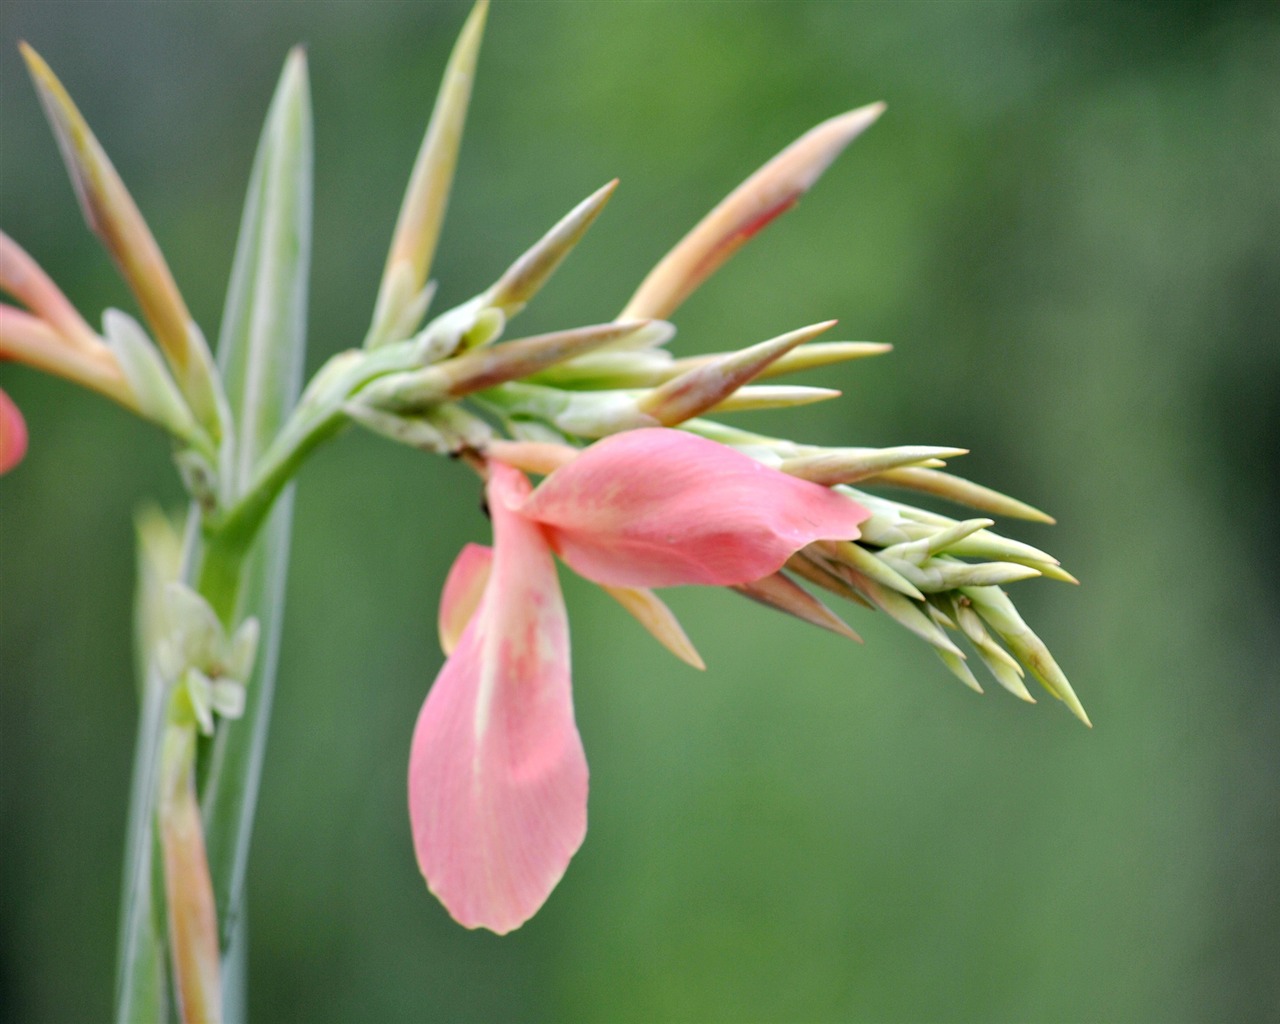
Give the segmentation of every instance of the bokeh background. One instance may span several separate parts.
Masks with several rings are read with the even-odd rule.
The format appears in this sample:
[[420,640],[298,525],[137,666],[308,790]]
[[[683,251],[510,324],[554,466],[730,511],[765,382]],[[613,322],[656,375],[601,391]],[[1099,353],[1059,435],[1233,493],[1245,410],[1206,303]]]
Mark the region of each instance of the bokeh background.
[[[1019,606],[1056,652],[1097,724],[1088,732],[1051,699],[1028,708],[994,688],[982,699],[961,688],[921,644],[872,613],[849,613],[867,644],[854,647],[718,591],[670,595],[710,667],[703,675],[676,663],[610,602],[568,578],[578,712],[593,775],[590,836],[543,912],[507,939],[456,927],[422,886],[413,861],[404,801],[405,754],[417,709],[440,663],[433,626],[438,588],[459,545],[488,537],[468,471],[352,432],[318,454],[301,477],[275,720],[250,868],[250,1013],[257,1021],[1256,1021],[1280,1019],[1280,637],[1274,544],[1280,399],[1280,5],[1224,3],[497,3],[492,13],[438,272],[441,308],[470,296],[574,202],[616,174],[623,183],[609,210],[520,325],[530,332],[607,318],[671,242],[749,171],[820,118],[880,98],[890,110],[799,206],[725,268],[677,316],[679,353],[742,345],[821,318],[840,317],[839,337],[893,342],[893,355],[826,373],[843,401],[750,422],[827,444],[939,443],[973,448],[958,471],[1051,510],[1060,524],[1008,530],[1059,555],[1084,585],[1018,584]],[[310,367],[362,338],[399,198],[464,4],[3,2],[0,6],[0,218],[88,314],[132,301],[82,222],[14,45],[27,38],[59,72],[133,189],[206,333],[215,337],[252,148],[287,47],[307,43],[318,124]],[[0,485],[0,1017],[25,1022],[99,1021],[110,1015],[119,874],[135,712],[130,645],[133,510],[146,498],[181,503],[162,437],[102,400],[8,364],[2,380],[30,419],[30,459]]]

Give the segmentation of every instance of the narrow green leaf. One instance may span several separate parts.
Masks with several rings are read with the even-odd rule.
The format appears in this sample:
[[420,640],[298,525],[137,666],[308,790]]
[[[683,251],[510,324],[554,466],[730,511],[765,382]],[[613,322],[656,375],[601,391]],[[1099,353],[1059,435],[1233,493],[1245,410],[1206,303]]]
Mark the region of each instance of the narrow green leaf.
[[289,56],[269,113],[252,172],[219,338],[218,360],[234,419],[236,453],[230,476],[235,494],[239,495],[252,476],[254,467],[298,398],[305,347],[307,279],[311,238],[312,127],[304,51],[296,48]]
[[[226,472],[234,494],[241,497],[255,476],[257,465],[297,400],[305,343],[307,281],[310,247],[312,175],[312,124],[304,53],[296,48],[289,56],[270,109],[253,168],[219,341],[219,361],[232,411],[236,442]],[[223,723],[204,759],[201,798],[209,860],[224,952],[236,934],[248,850],[272,699],[281,625],[292,507],[292,491],[284,491],[242,565],[221,567],[213,563],[226,556],[212,539],[201,580],[218,580],[234,570],[237,595],[205,593],[229,627],[252,615],[261,623],[259,657],[248,684],[245,714],[238,722]],[[238,1012],[229,1002],[228,1014]]]

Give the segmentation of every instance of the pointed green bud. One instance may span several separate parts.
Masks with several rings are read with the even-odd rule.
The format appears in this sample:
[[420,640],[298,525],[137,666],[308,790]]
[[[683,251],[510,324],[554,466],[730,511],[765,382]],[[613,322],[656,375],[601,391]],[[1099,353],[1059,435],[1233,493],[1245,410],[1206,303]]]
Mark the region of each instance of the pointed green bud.
[[509,381],[521,380],[545,368],[644,329],[644,321],[595,325],[510,341],[497,345],[470,349],[451,359],[414,371],[386,376],[367,387],[359,396],[362,405],[398,412],[421,410],[430,405],[492,388]]
[[936,648],[963,659],[963,654],[947,636],[941,627],[920,610],[920,606],[896,590],[886,587],[846,566],[836,566],[837,570],[848,583],[876,606],[909,630]]
[[841,397],[842,392],[836,389],[801,386],[761,385],[749,385],[740,389],[707,411],[715,413],[741,412],[790,408],[812,404]]
[[811,624],[861,643],[861,637],[820,601],[780,571],[771,575],[749,583],[732,587],[735,591],[752,600]]
[[935,647],[933,649],[935,653],[952,674],[973,691],[979,694],[984,692],[981,686],[966,661],[961,657],[949,651]]
[[1044,566],[1057,566],[1059,561],[1047,553],[1026,543],[1001,536],[987,529],[983,529],[949,543],[947,548],[948,552],[959,557],[965,557],[1020,562],[1034,566],[1043,570]]
[[508,341],[498,345],[469,351],[436,367],[449,381],[447,395],[457,397],[513,380],[518,380],[597,348],[625,339],[648,330],[651,325],[646,320],[600,324]]
[[[425,285],[439,237],[456,166],[487,9],[487,0],[479,0],[468,18],[451,54],[430,120],[400,210],[375,308],[378,312],[366,340],[366,348],[402,339],[393,335],[380,335],[377,331],[383,324],[402,326],[407,319],[396,305],[396,296],[416,296]],[[395,269],[402,264],[408,272]]]
[[619,431],[659,425],[654,419],[638,412],[635,393],[626,391],[572,392],[514,381],[475,394],[474,399],[490,407],[499,415],[515,420],[540,420],[566,435],[583,438],[600,438]]
[[860,544],[848,541],[824,541],[818,543],[818,547],[826,558],[836,567],[845,566],[917,601],[924,601],[924,596],[920,589],[893,566]]
[[760,377],[768,378],[790,373],[822,368],[844,362],[872,357],[890,352],[893,348],[892,344],[865,342],[819,342],[802,346],[787,353],[764,370]]
[[941,530],[928,537],[915,541],[901,543],[885,548],[881,557],[895,558],[920,565],[931,556],[948,549],[959,541],[993,524],[993,519],[973,519],[957,523],[950,527]]
[[1024,683],[1020,666],[1012,665],[992,655],[992,647],[975,647],[976,652],[992,676],[1007,691],[1025,702],[1034,704],[1036,702]]
[[968,599],[962,595],[953,594],[949,596],[958,626],[972,645],[990,659],[999,662],[1020,677],[1023,673],[1022,668],[1016,660],[990,636],[981,619],[973,610]]
[[906,468],[886,472],[879,475],[877,483],[902,487],[930,494],[997,515],[1052,524],[1055,520],[1051,516],[1025,503],[978,484],[930,469]]
[[811,129],[749,177],[713,209],[652,269],[623,311],[619,318],[666,318],[748,240],[798,201],[846,146],[877,119],[885,107],[878,102],[828,120]]
[[[875,579],[853,567],[851,561],[861,556],[847,549],[860,547],[850,542],[821,541],[809,546],[805,551],[809,558],[840,579],[868,602],[885,612],[909,630],[936,647],[949,651],[963,658],[963,654],[950,640],[940,626],[920,610],[920,606],[896,589],[884,585]],[[881,564],[878,571],[882,572],[887,568]]]
[[951,602],[961,629],[992,676],[1004,689],[1028,703],[1036,702],[1025,686],[1022,667],[1012,656],[991,637],[965,597],[952,594]]
[[779,468],[788,474],[827,486],[855,483],[893,468],[923,465],[942,466],[941,460],[968,454],[966,449],[931,446],[900,446],[886,449],[856,448],[823,449],[785,460]]
[[[661,348],[644,347],[624,350],[595,351],[556,365],[530,378],[533,382],[564,388],[583,389],[645,388],[660,384],[672,376],[670,369],[674,364],[670,353]],[[666,324],[662,320],[652,324]]]
[[1000,585],[1037,577],[1041,573],[1035,568],[1015,563],[990,562],[986,563],[970,563],[941,558],[930,559],[919,565],[881,553],[877,556],[882,566],[888,565],[924,593],[938,593],[964,586]]
[[977,612],[996,632],[1012,651],[1032,672],[1050,693],[1062,700],[1085,725],[1092,726],[1072,687],[1043,642],[1025,623],[1005,593],[996,587],[969,587],[962,590]]
[[830,563],[807,548],[791,556],[784,567],[800,577],[840,597],[870,609],[877,607],[830,568]]
[[509,319],[517,314],[542,287],[585,234],[608,201],[619,182],[614,179],[577,205],[533,246],[518,258],[485,294],[488,303],[502,310]]
[[956,631],[959,627],[947,610],[945,612],[938,602],[940,597],[947,602],[948,609],[950,604],[948,595],[927,595],[924,607],[926,612],[937,624],[945,629]]
[[767,366],[792,349],[829,329],[836,321],[828,321],[800,329],[723,356],[712,362],[696,367],[665,383],[640,400],[639,410],[665,426],[674,426],[705,411],[719,407],[741,387],[761,373]]
[[[760,380],[882,354],[892,350],[892,346],[887,344],[860,342],[816,342],[799,347],[785,353],[763,369],[758,376]],[[733,353],[712,353],[680,359],[670,364],[672,376],[715,362]]]

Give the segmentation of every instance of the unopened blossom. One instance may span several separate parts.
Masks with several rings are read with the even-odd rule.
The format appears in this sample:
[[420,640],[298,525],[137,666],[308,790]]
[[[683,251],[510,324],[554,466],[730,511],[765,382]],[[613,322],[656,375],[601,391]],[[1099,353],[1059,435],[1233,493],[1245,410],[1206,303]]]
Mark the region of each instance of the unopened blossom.
[[726,446],[674,430],[655,428],[617,434],[592,446],[533,488],[520,470],[490,458],[486,492],[494,530],[493,551],[469,544],[452,570],[442,604],[442,640],[453,649],[425,701],[414,733],[409,770],[409,801],[416,854],[429,886],[461,924],[506,933],[532,916],[554,888],[585,835],[588,772],[573,713],[567,617],[554,566],[553,551],[578,573],[602,585],[640,588],[681,584],[738,585],[773,574],[798,550],[817,539],[855,539],[868,512],[844,495],[771,469]]

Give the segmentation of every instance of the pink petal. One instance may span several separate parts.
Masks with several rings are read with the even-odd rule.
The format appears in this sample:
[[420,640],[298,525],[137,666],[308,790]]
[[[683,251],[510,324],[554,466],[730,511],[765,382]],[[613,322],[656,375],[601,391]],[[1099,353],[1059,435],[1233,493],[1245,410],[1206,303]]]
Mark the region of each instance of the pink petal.
[[586,835],[587,765],[573,717],[567,620],[551,553],[537,526],[513,511],[529,493],[529,484],[517,470],[492,462],[488,496],[495,534],[492,570],[482,601],[425,701],[414,733],[409,770],[409,802],[416,855],[428,885],[460,924],[505,933],[525,922],[544,903]]
[[4,391],[0,389],[0,474],[6,473],[17,465],[23,458],[27,449],[28,437],[25,422],[17,407]]
[[631,587],[658,587],[682,584],[738,585],[762,578],[780,569],[790,555],[816,539],[856,539],[859,524],[871,514],[845,495],[772,469],[726,446],[676,430],[649,427],[613,435],[589,447],[571,463],[551,473],[524,504],[521,512],[541,524],[554,550],[577,573],[600,584]]
[[457,646],[464,631],[478,607],[490,575],[493,553],[490,547],[468,543],[460,552],[450,570],[442,591],[439,611],[438,628],[441,646],[446,655],[451,654]]

